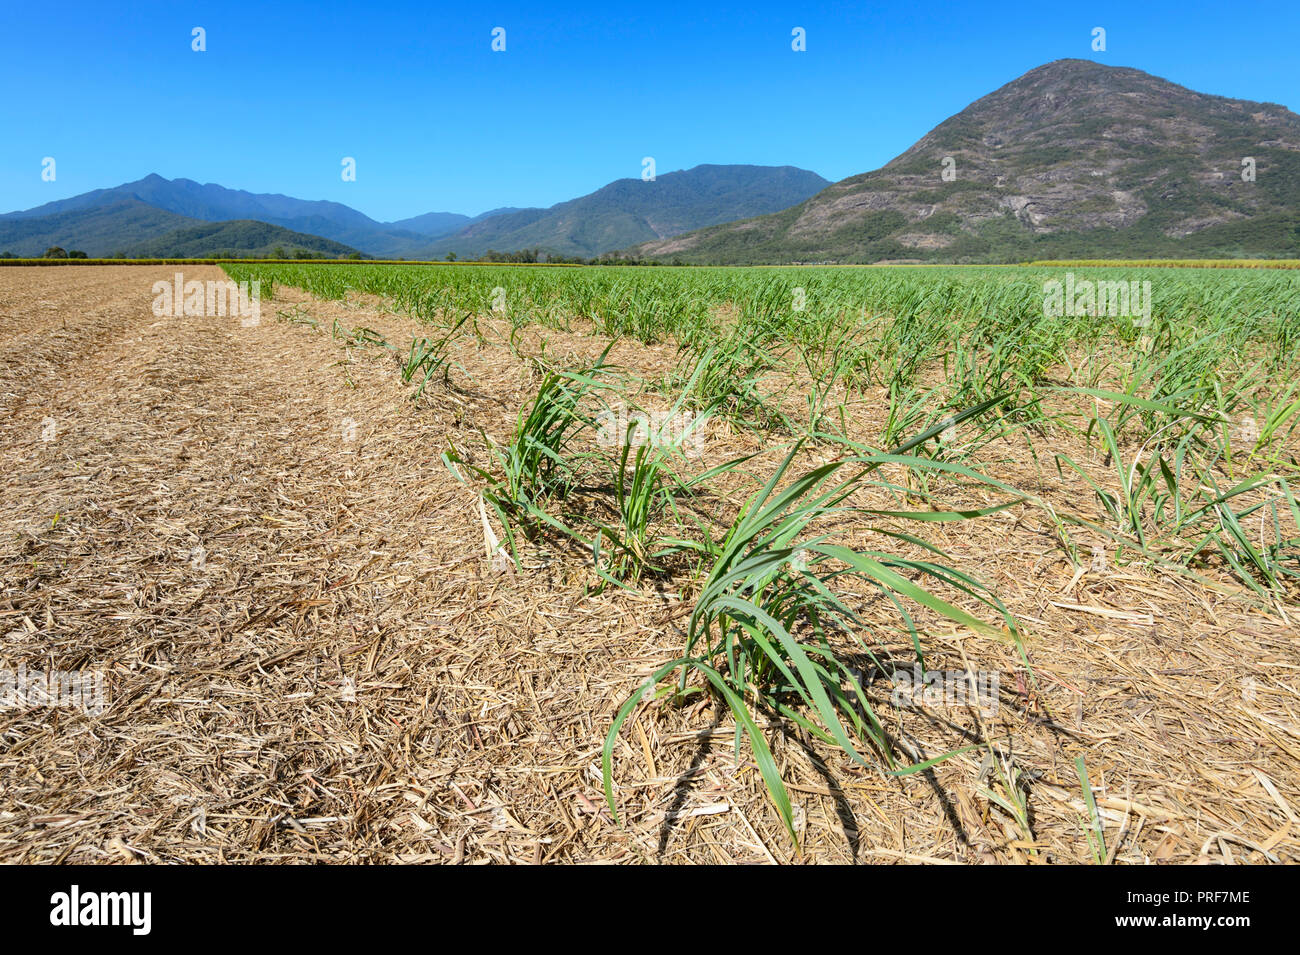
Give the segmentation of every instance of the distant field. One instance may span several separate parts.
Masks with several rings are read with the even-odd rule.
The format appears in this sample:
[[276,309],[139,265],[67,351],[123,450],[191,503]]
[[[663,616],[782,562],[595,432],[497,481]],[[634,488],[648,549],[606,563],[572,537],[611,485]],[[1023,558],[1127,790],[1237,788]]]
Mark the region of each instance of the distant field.
[[[1040,261],[999,265],[950,265],[923,263],[887,263],[856,265],[739,266],[675,266],[654,264],[654,268],[744,268],[770,270],[775,269],[948,269],[964,268],[987,269],[1016,269],[1037,267],[1176,268],[1300,269],[1300,259],[1252,259],[1118,260],[1091,259]],[[432,261],[367,259],[320,259],[220,258],[40,258],[0,258],[0,266],[209,264],[317,264],[325,266],[428,265],[456,267],[501,267],[501,262],[460,261],[455,264]],[[585,268],[574,263],[543,262],[512,266],[532,268]]]
[[[270,263],[226,262],[225,269],[235,279],[260,278],[267,287],[287,283],[327,298],[341,298],[350,292],[384,295],[417,316],[430,317],[444,310],[474,311],[493,306],[492,290],[500,287],[504,296],[496,311],[517,323],[589,320],[604,332],[650,340],[713,331],[713,310],[726,304],[742,327],[757,322],[797,343],[809,333],[835,326],[848,334],[844,346],[851,351],[864,340],[844,324],[844,316],[965,321],[994,310],[1005,325],[1043,324],[1044,283],[1077,269],[1079,280],[1152,281],[1151,319],[1167,322],[1196,318],[1216,325],[1225,321],[1253,336],[1264,327],[1289,328],[1300,307],[1300,280],[1268,265],[1204,265],[1171,276],[1164,265],[1057,263],[1011,266],[767,267],[583,267],[543,268],[507,265],[332,263]],[[1061,341],[1089,341],[1107,327],[1131,339],[1134,323],[1104,321],[1125,316],[1104,315],[1102,321],[1051,322]]]
[[1291,269],[1300,268],[1300,260],[1288,259],[1205,259],[1167,260],[1152,259],[1148,260],[1128,260],[1124,261],[1093,259],[1081,260],[1037,261],[1029,264],[1035,266],[1078,267],[1082,266],[1105,267],[1123,266],[1128,267],[1173,268],[1270,268]]

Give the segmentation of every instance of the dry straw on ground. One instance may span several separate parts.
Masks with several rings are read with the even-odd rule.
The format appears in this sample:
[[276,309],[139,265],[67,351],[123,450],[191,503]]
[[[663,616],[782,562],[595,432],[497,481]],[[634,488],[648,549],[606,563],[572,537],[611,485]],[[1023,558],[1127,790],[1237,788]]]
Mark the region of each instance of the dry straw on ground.
[[[931,667],[1000,671],[1000,709],[890,707],[888,687],[872,690],[901,748],[923,758],[989,738],[1024,780],[1030,816],[1027,830],[986,796],[1006,793],[996,765],[975,751],[903,780],[857,765],[805,734],[774,724],[768,733],[796,803],[799,850],[785,834],[745,749],[736,760],[730,715],[711,703],[643,705],[622,735],[614,763],[623,827],[604,808],[597,761],[613,711],[651,670],[680,652],[686,606],[650,584],[634,592],[583,596],[591,577],[580,556],[540,546],[526,553],[523,572],[498,572],[486,558],[477,500],[439,461],[448,441],[480,447],[479,428],[501,440],[538,383],[528,352],[593,357],[605,344],[588,336],[529,331],[513,355],[500,328],[456,342],[451,389],[433,388],[413,404],[388,351],[350,346],[330,329],[368,326],[401,348],[423,330],[372,300],[331,304],[282,288],[255,328],[228,318],[162,318],[150,313],[151,286],[169,267],[0,270],[0,668],[103,671],[109,705],[102,715],[47,708],[0,710],[0,860],[11,862],[1086,862],[1092,859],[1075,758],[1085,757],[1111,862],[1295,862],[1300,856],[1300,657],[1294,625],[1250,606],[1225,579],[1211,586],[1141,568],[1078,569],[1067,561],[1038,513],[1019,507],[931,538],[991,585],[1023,625],[1037,686],[1012,648],[930,622]],[[997,478],[1077,501],[1080,491],[1039,473],[1009,447]],[[650,380],[670,367],[672,350],[620,344],[611,357]],[[727,434],[708,446],[712,459],[763,447],[760,438]],[[738,499],[750,488],[738,476],[718,500]],[[185,277],[223,279],[218,269],[202,266]]]

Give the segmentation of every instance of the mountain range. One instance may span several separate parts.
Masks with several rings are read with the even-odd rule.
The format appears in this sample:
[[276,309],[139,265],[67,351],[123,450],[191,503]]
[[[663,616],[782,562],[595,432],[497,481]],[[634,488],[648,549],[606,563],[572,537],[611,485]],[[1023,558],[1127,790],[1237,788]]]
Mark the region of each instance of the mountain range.
[[258,194],[180,178],[171,181],[154,173],[140,180],[52,202],[27,210],[0,216],[0,249],[37,256],[49,245],[75,247],[93,255],[131,254],[132,246],[161,239],[176,229],[197,227],[205,222],[255,220],[299,233],[317,236],[376,257],[406,256],[421,250],[432,239],[477,220],[456,213],[430,213],[396,223],[381,223],[342,203],[320,200],[303,200],[279,194]]
[[527,209],[489,216],[431,244],[429,257],[440,258],[453,251],[459,256],[479,256],[489,250],[506,251],[536,247],[561,256],[590,257],[652,239],[663,239],[702,227],[784,209],[822,190],[830,183],[816,173],[790,166],[700,165],[686,171],[671,172],[647,181],[640,179],[620,179],[588,195],[543,209]]
[[620,179],[584,196],[544,208],[501,208],[475,216],[434,212],[382,223],[340,203],[249,192],[156,175],[0,217],[0,252],[39,256],[50,245],[94,255],[181,256],[296,254],[435,259],[535,250],[544,257],[613,258],[719,264],[906,261],[991,262],[1049,258],[1300,257],[1300,117],[1283,106],[1198,93],[1136,69],[1066,58],[1036,68],[970,104],[881,168],[834,182],[793,166],[703,165],[650,179]]
[[[384,224],[338,202],[301,200],[278,194],[260,194],[152,174],[140,180],[0,216],[0,250],[26,256],[40,255],[51,246],[81,250],[92,256],[182,255],[209,256],[225,250],[255,255],[268,247],[298,248],[344,256],[357,252],[369,257],[422,259],[480,255],[490,249],[506,251],[535,247],[551,254],[589,257],[637,243],[735,219],[780,210],[809,197],[829,183],[817,174],[787,166],[705,165],[648,180],[620,179],[589,195],[545,209],[498,208],[474,217],[449,212],[434,212]],[[247,228],[220,233],[202,228],[205,224],[256,221],[288,231],[252,234]],[[242,250],[229,242],[240,237],[259,243]],[[318,238],[314,245],[294,235]]]

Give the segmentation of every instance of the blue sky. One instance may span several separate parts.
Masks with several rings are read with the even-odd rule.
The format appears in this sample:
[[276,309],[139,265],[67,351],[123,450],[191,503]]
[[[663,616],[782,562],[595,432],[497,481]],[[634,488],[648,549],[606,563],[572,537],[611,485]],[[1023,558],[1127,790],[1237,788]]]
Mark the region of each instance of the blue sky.
[[[1065,56],[1139,68],[1203,92],[1279,103],[1300,111],[1300,3],[1290,2],[959,3],[815,5],[758,1],[742,4],[340,3],[6,2],[0,11],[0,211],[11,211],[158,173],[255,191],[340,201],[384,221],[437,210],[474,214],[498,206],[548,205],[589,192],[614,179],[640,175],[642,156],[654,156],[659,174],[701,163],[794,164],[836,180],[879,167],[968,103],[1036,66]],[[56,159],[57,180],[41,181],[41,162],[48,155]],[[1107,52],[1091,51],[1091,30],[1107,29]],[[191,51],[191,29],[206,29],[207,52]],[[806,29],[807,52],[791,51],[791,29]],[[491,30],[506,28],[506,52],[491,52]],[[341,181],[344,156],[357,159],[357,180]]]

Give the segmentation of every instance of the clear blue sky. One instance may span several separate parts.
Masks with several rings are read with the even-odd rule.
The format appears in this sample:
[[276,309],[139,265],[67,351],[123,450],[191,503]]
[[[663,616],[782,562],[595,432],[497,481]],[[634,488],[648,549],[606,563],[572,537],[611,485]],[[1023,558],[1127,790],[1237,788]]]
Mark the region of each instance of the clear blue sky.
[[[1281,103],[1300,112],[1300,1],[1278,2],[899,3],[820,6],[772,2],[663,4],[617,3],[337,3],[5,2],[0,10],[0,211],[12,211],[156,173],[256,191],[341,201],[383,221],[439,210],[474,214],[498,206],[547,205],[591,191],[616,178],[640,175],[642,156],[654,156],[660,173],[704,163],[794,164],[834,180],[879,167],[968,103],[1036,66],[1066,56],[1140,68],[1202,92]],[[206,28],[207,52],[191,52],[191,28]],[[357,159],[357,182],[340,180],[343,156]],[[1107,29],[1107,52],[1091,51],[1091,29]],[[491,52],[491,30],[506,28],[507,52]],[[807,52],[791,51],[791,29],[807,30]],[[41,181],[41,160],[56,158],[57,181]]]

